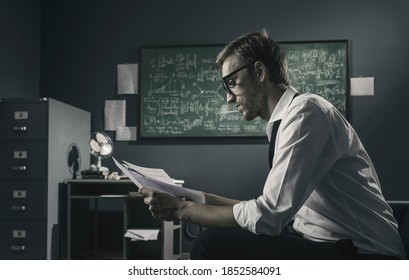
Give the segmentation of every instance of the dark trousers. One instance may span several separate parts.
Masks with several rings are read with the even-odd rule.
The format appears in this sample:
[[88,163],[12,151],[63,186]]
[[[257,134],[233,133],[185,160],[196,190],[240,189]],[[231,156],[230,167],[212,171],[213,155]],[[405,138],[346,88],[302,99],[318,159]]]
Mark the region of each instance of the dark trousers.
[[374,255],[358,254],[356,249],[351,240],[342,240],[335,242],[317,242],[305,239],[294,231],[290,225],[278,236],[257,235],[243,229],[233,228],[218,228],[208,229],[201,233],[195,240],[192,245],[190,259],[225,259],[229,260],[242,259],[256,259],[260,260],[264,259],[287,260],[305,260],[309,259],[314,260],[325,260],[366,259],[394,259],[393,257],[378,255]]

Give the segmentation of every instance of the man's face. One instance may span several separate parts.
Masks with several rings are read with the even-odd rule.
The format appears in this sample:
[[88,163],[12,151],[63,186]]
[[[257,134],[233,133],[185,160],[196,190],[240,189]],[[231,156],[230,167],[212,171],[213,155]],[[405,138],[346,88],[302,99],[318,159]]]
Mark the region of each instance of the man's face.
[[255,67],[253,63],[246,65],[241,64],[234,56],[233,58],[227,59],[222,66],[222,75],[225,85],[228,89],[227,96],[227,103],[234,103],[237,109],[243,116],[243,118],[249,121],[261,115],[262,111],[266,109],[266,103],[267,105],[265,94],[263,94],[261,86],[259,82],[252,72],[249,71],[250,67]]

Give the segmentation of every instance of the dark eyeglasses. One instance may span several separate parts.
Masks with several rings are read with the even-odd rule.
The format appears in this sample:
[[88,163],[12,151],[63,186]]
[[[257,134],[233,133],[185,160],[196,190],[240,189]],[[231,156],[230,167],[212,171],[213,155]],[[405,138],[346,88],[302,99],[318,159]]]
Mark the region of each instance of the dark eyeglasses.
[[246,68],[252,64],[253,63],[248,63],[244,65],[235,70],[227,75],[223,77],[222,78],[222,83],[223,87],[227,94],[228,93],[234,95],[234,93],[233,93],[228,85],[228,81],[230,77],[231,77],[240,71]]

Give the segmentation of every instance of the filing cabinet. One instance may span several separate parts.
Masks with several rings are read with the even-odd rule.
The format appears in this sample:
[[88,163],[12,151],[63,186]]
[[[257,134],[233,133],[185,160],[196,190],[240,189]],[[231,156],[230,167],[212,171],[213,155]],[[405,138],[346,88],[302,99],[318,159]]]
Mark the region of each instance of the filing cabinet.
[[59,182],[76,177],[80,170],[88,168],[90,163],[90,156],[87,145],[90,134],[90,113],[83,110],[51,98],[42,98],[37,100],[7,99],[0,99],[0,255],[0,259],[54,259],[59,258],[59,251],[58,199]]

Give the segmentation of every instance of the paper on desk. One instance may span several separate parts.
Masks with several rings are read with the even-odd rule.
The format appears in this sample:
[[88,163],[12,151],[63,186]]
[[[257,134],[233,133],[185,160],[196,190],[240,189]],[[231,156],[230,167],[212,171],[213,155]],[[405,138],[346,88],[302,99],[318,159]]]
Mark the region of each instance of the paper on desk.
[[205,199],[203,192],[187,188],[183,188],[179,186],[177,186],[174,182],[163,169],[158,169],[142,167],[138,166],[125,162],[125,166],[120,163],[112,156],[113,161],[117,166],[139,189],[143,187],[157,191],[165,193],[178,197],[186,197],[194,201],[204,203]]
[[141,240],[144,241],[153,240],[157,240],[159,232],[159,229],[128,229],[124,236],[130,238],[131,238],[132,241],[137,241]]

